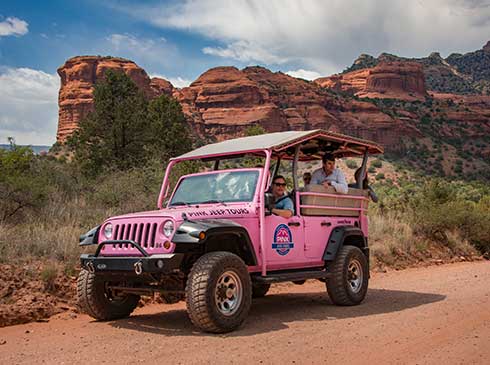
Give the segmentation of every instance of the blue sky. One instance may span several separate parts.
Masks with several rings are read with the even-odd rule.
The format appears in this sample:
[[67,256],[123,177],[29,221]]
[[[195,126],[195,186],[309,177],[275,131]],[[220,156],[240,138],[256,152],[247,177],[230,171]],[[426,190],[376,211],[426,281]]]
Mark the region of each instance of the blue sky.
[[419,0],[415,1],[383,0],[307,0],[299,1],[277,0],[261,1],[257,0],[145,1],[96,1],[90,0],[68,1],[2,1],[0,3],[0,143],[6,143],[7,136],[13,136],[19,144],[52,144],[55,140],[57,121],[57,95],[59,88],[59,78],[56,71],[68,58],[79,55],[111,55],[131,59],[146,70],[149,75],[165,77],[178,87],[186,86],[209,68],[221,65],[232,65],[242,68],[248,65],[262,65],[274,71],[280,70],[294,76],[312,79],[342,71],[362,52],[376,56],[385,51],[408,57],[423,57],[435,50],[446,56],[453,52],[466,52],[478,49],[490,39],[490,1],[470,0]]

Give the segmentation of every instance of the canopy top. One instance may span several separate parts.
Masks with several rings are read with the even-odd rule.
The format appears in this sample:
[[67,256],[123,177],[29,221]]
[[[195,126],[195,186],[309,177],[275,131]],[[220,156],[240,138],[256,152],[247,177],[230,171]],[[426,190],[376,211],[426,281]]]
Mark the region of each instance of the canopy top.
[[371,141],[366,140],[334,132],[317,129],[310,131],[291,131],[271,133],[253,136],[232,139],[204,146],[172,159],[173,160],[214,159],[224,158],[230,156],[250,153],[255,154],[261,153],[266,150],[271,150],[272,153],[278,155],[283,159],[293,159],[295,147],[299,144],[300,148],[299,160],[305,161],[321,159],[321,156],[326,152],[332,153],[337,157],[362,156],[366,150],[370,154],[379,154],[384,152],[383,147]]

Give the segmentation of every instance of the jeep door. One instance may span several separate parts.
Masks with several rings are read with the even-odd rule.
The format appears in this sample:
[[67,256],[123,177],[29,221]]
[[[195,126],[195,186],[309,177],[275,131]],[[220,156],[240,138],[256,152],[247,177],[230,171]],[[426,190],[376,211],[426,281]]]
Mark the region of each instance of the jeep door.
[[265,242],[267,270],[275,270],[302,267],[305,261],[304,248],[304,226],[302,217],[298,216],[293,216],[288,219],[274,215],[265,216]]

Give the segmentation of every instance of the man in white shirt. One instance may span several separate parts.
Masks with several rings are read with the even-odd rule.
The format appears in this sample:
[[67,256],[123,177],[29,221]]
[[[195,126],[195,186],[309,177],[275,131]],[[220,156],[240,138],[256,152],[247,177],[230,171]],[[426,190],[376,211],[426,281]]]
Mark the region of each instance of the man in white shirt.
[[344,175],[342,171],[335,167],[335,157],[330,153],[325,153],[322,158],[323,167],[319,169],[314,172],[311,180],[311,184],[315,184],[322,185],[326,187],[333,186],[337,193],[346,194],[348,193],[348,186]]

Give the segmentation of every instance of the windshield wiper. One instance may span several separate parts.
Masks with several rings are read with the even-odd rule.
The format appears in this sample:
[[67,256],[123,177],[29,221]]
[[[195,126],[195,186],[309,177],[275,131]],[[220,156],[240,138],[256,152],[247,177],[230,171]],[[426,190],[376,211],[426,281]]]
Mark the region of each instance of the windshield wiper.
[[216,200],[207,200],[199,203],[202,204],[208,204],[219,203],[225,206],[226,206],[225,202],[224,201]]
[[172,206],[178,206],[183,205],[190,206],[192,205],[187,202],[181,201],[178,202],[174,202],[169,205]]

